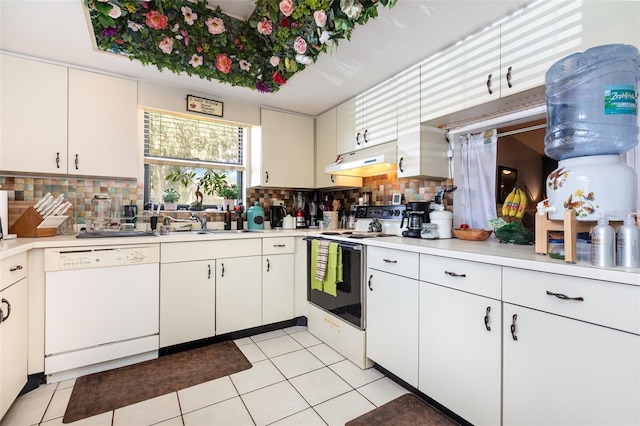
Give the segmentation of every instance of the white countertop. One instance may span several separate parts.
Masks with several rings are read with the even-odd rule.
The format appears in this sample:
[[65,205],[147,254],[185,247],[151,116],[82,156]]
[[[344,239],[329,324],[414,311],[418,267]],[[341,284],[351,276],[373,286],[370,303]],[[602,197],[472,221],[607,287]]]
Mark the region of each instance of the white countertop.
[[[533,245],[528,246],[501,243],[492,237],[485,241],[468,241],[456,239],[445,239],[431,240],[391,236],[376,238],[354,239],[333,235],[330,238],[374,246],[454,258],[564,275],[602,280],[634,285],[640,285],[640,269],[622,268],[597,268],[586,262],[571,264],[542,255],[536,254]],[[261,232],[252,232],[196,234],[176,232],[167,235],[143,237],[89,238],[80,239],[73,236],[65,236],[34,238],[21,238],[0,241],[0,260],[9,256],[33,249],[114,245],[134,245],[176,242],[237,239],[278,237],[280,236],[294,236],[319,235],[321,231],[305,229],[303,230],[265,230]]]

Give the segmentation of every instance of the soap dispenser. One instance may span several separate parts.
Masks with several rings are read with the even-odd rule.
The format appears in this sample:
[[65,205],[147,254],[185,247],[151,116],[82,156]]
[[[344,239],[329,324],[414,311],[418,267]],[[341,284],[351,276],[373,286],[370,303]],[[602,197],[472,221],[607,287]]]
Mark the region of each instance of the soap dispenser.
[[615,266],[615,230],[609,224],[607,217],[603,216],[598,219],[598,223],[592,230],[592,242],[591,246],[592,250],[591,262],[594,266],[607,268]]
[[640,229],[635,225],[634,213],[628,213],[623,224],[618,230],[616,236],[616,265],[631,268],[640,268],[640,259],[638,251],[638,246],[640,238]]

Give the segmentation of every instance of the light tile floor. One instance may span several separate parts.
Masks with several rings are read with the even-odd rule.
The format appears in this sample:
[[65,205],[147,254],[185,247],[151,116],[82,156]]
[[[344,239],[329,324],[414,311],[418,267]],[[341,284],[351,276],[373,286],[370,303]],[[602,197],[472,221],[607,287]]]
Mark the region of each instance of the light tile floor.
[[[308,332],[306,327],[296,326],[236,340],[238,346],[253,365],[251,369],[72,423],[81,426],[132,426],[155,425],[169,426],[224,425],[343,425],[347,421],[399,397],[407,391],[375,369],[362,370]],[[45,385],[18,398],[0,424],[2,426],[62,425],[62,419],[74,384],[73,380],[56,384]]]

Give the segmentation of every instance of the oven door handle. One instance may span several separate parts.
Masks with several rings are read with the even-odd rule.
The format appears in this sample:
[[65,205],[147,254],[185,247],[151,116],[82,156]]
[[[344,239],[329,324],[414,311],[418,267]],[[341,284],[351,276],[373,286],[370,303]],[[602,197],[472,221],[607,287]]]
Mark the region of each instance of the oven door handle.
[[304,237],[303,241],[324,240],[328,240],[328,241],[337,243],[340,247],[352,250],[362,251],[364,246],[363,244],[354,243],[350,243],[323,238],[311,237]]

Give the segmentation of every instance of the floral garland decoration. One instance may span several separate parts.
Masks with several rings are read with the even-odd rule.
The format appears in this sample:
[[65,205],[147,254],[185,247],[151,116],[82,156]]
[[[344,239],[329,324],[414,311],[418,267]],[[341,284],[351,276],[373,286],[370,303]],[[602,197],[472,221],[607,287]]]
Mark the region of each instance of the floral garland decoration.
[[87,7],[98,47],[102,50],[124,55],[141,61],[143,65],[154,65],[160,70],[167,69],[177,74],[184,73],[209,80],[214,79],[236,86],[248,87],[263,92],[275,92],[295,74],[316,61],[319,55],[344,38],[349,39],[356,24],[362,24],[378,16],[378,4],[391,8],[398,0],[257,0],[255,10],[247,22],[225,15],[219,8],[212,9],[207,6],[207,0],[84,0]]

